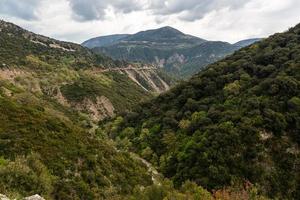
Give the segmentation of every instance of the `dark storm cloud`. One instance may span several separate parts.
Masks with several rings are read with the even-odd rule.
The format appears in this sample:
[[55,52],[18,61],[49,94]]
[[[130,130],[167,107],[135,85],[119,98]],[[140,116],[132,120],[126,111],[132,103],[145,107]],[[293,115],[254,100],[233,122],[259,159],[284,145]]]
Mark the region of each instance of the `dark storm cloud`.
[[36,7],[38,6],[41,1],[42,0],[0,0],[0,13],[3,14],[27,20],[34,20],[38,18],[35,11]]
[[140,0],[88,0],[69,0],[70,5],[74,13],[75,20],[76,19],[82,21],[87,21],[91,20],[104,19],[105,17],[105,13],[106,9],[110,8],[110,7],[114,9],[115,11],[125,13],[130,13],[130,12],[143,9],[143,2]]

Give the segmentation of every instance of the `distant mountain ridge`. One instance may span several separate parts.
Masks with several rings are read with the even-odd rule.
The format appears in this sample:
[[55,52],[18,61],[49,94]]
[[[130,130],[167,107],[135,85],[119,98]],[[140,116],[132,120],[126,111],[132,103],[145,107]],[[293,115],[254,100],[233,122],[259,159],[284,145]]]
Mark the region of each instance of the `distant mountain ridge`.
[[264,38],[251,38],[253,39],[248,39],[242,40],[233,44],[233,45],[241,47],[245,47],[250,45],[254,43],[262,40]]
[[[82,43],[82,45],[93,49],[94,52],[98,53],[102,53],[115,59],[130,61],[136,61],[154,64],[162,68],[167,72],[178,78],[186,78],[198,72],[207,65],[218,60],[251,43],[257,40],[250,40],[234,44],[230,44],[226,42],[218,41],[210,41],[183,33],[176,29],[168,26],[161,28],[138,32],[138,33],[130,35],[124,35],[118,36],[114,35],[95,38]],[[103,39],[108,42],[102,43]],[[110,43],[107,38],[111,39]]]
[[141,45],[142,46],[146,44],[156,47],[160,48],[165,46],[167,45],[173,47],[179,47],[179,48],[183,45],[187,46],[191,45],[192,46],[196,44],[200,44],[206,41],[206,40],[194,36],[188,35],[183,33],[178,30],[168,26],[160,28],[144,31],[142,31],[124,38],[119,42],[124,42],[125,44],[131,42],[137,45]]
[[82,45],[86,47],[91,48],[99,47],[108,46],[115,43],[124,38],[130,35],[128,34],[116,34],[114,35],[103,36],[99,37],[93,38],[82,43]]

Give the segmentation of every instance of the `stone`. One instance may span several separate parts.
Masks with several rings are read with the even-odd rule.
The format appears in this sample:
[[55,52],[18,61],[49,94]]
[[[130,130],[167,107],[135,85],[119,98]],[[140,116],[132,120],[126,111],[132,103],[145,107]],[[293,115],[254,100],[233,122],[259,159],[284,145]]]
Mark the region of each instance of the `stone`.
[[8,197],[2,194],[0,194],[0,200],[10,200]]
[[37,194],[35,194],[35,195],[23,198],[25,199],[23,200],[45,200],[45,199]]

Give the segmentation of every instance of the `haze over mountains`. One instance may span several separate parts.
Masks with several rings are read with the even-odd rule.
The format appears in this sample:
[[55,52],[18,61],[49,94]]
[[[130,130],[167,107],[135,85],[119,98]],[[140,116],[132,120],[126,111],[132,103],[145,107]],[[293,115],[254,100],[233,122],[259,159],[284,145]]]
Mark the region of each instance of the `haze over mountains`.
[[241,41],[235,44],[230,44],[226,42],[216,41],[209,41],[193,36],[185,34],[171,27],[166,26],[158,29],[143,31],[130,35],[126,34],[120,35],[115,35],[99,37],[88,40],[81,44],[87,47],[93,49],[94,52],[102,53],[115,59],[134,61],[149,63],[159,66],[169,73],[178,78],[186,78],[198,72],[207,65],[220,59],[232,53],[238,49],[259,41],[259,39],[252,39]]

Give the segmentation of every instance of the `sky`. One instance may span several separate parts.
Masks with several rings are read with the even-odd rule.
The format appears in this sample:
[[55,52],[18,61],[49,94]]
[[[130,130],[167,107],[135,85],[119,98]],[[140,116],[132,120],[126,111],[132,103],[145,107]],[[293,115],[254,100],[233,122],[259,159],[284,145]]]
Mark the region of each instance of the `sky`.
[[0,19],[14,23],[33,32],[52,37],[56,39],[80,43],[93,37],[121,33],[135,33],[139,31],[158,28],[165,26],[171,26],[185,33],[209,40],[219,40],[233,43],[243,39],[266,37],[276,32],[282,32],[295,25],[300,22],[300,0],[0,0]]

